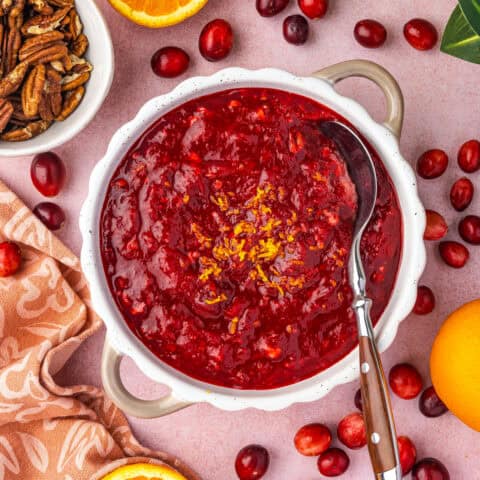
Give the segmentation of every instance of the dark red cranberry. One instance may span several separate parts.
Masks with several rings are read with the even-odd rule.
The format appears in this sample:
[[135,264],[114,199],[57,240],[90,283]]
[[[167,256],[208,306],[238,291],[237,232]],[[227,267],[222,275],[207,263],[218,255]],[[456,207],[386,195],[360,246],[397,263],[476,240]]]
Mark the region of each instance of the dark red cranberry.
[[419,409],[425,416],[430,417],[437,417],[442,415],[448,411],[448,409],[446,406],[438,396],[433,386],[430,386],[424,390],[419,400]]
[[36,155],[33,160],[31,166],[31,178],[34,185],[41,194],[47,197],[52,197],[58,194],[64,185],[66,176],[66,173],[64,165],[61,159],[54,152],[47,152]]
[[366,429],[364,419],[362,413],[355,412],[348,415],[341,420],[338,425],[337,432],[338,439],[347,447],[353,449],[359,449],[366,445],[367,441],[366,434]]
[[256,0],[256,6],[257,10],[261,16],[266,17],[271,17],[279,13],[286,8],[290,0]]
[[448,165],[448,157],[446,153],[442,150],[438,149],[433,149],[425,152],[420,156],[417,162],[417,173],[423,178],[427,179],[431,179],[436,178],[442,175],[445,171]]
[[269,453],[265,448],[259,445],[248,445],[240,450],[236,458],[235,467],[239,480],[256,480],[262,478],[268,469],[269,463]]
[[332,438],[330,430],[325,425],[316,423],[318,424],[312,424],[306,425],[299,429],[295,436],[294,441],[295,446],[299,453],[306,456],[318,456],[330,447]]
[[452,206],[458,211],[462,211],[466,209],[470,204],[473,198],[474,192],[474,185],[468,178],[464,177],[457,180],[453,185],[450,192],[450,198]]
[[58,230],[62,227],[65,221],[65,215],[62,209],[57,205],[53,203],[49,202],[41,202],[34,208],[33,212],[45,225],[49,229],[53,231]]
[[358,389],[355,395],[354,399],[354,403],[357,409],[361,411],[363,411],[363,401],[362,396],[361,389]]
[[305,43],[308,38],[309,30],[308,21],[301,15],[291,15],[284,20],[283,27],[283,34],[285,39],[290,43],[297,45],[301,45]]
[[416,455],[417,455],[415,446],[408,436],[399,436],[397,440],[398,444],[399,454],[402,472],[405,477],[412,469],[416,461]]
[[413,310],[414,313],[418,315],[424,315],[428,314],[432,312],[435,306],[435,297],[431,289],[426,286],[422,285],[417,288],[417,298]]
[[469,215],[464,218],[460,222],[458,227],[460,236],[468,243],[476,245],[480,245],[480,217],[475,215]]
[[432,210],[426,210],[426,226],[424,234],[424,240],[439,240],[447,234],[448,230],[448,226],[443,216],[437,212]]
[[458,153],[458,164],[462,170],[468,173],[472,173],[480,169],[480,142],[476,140],[471,140],[464,143],[461,147]]
[[298,0],[298,4],[301,10],[305,15],[311,19],[318,19],[323,17],[327,12],[329,5],[329,0]]
[[199,42],[199,48],[203,57],[209,61],[213,62],[221,60],[228,56],[233,46],[233,31],[230,24],[226,21],[222,19],[215,19],[207,24],[203,29],[200,35]]
[[384,44],[386,40],[387,36],[387,32],[384,26],[379,22],[375,20],[371,19],[366,19],[358,22],[355,26],[354,30],[354,34],[355,38],[359,44],[367,48],[377,48]]
[[404,363],[395,365],[390,371],[389,376],[389,383],[392,391],[402,399],[412,399],[419,395],[422,389],[423,385],[422,379],[419,373],[415,367],[406,363]]
[[321,474],[327,477],[334,477],[339,476],[346,472],[349,466],[350,461],[348,456],[343,450],[336,448],[331,448],[319,456],[317,464],[319,470]]
[[172,46],[168,46],[160,49],[154,54],[151,60],[151,67],[155,74],[161,77],[170,78],[176,77],[184,73],[188,69],[190,58],[188,54],[180,48]]
[[0,242],[0,277],[7,277],[15,274],[19,270],[21,263],[21,253],[20,249],[16,243],[8,241]]
[[404,35],[409,44],[417,50],[430,50],[435,46],[438,40],[438,34],[436,28],[429,22],[423,19],[415,18],[406,23],[404,27]]
[[414,467],[412,473],[412,480],[450,480],[450,476],[445,466],[439,461],[433,458],[426,458],[419,461]]
[[454,241],[444,241],[439,244],[439,251],[442,258],[446,264],[454,268],[460,268],[464,267],[468,260],[470,255],[468,250],[465,246],[458,242]]

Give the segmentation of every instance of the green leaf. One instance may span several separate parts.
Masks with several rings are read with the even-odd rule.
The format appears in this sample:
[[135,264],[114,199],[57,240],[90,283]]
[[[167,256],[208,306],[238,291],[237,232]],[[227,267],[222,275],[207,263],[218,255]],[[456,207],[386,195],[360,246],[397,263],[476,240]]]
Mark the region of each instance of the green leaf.
[[460,6],[466,18],[476,33],[480,35],[480,0],[459,0]]
[[458,5],[453,12],[447,24],[442,40],[441,50],[446,53],[471,62],[480,64],[480,37],[475,31],[470,24],[463,13],[459,5]]

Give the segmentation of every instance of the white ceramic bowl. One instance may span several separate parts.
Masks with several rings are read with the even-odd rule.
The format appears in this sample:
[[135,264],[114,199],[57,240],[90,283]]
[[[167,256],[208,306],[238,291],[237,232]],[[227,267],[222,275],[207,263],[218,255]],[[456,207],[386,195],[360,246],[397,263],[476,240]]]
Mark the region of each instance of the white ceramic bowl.
[[[227,89],[239,87],[270,87],[297,93],[318,101],[333,109],[351,122],[371,144],[381,157],[393,181],[400,201],[403,223],[403,251],[396,284],[388,305],[375,329],[380,351],[385,350],[393,341],[400,322],[411,312],[416,296],[417,282],[424,268],[425,256],[423,237],[425,213],[417,194],[415,174],[399,152],[398,139],[393,130],[399,135],[403,116],[403,98],[395,80],[378,65],[363,61],[350,61],[330,67],[316,74],[320,78],[298,77],[281,70],[267,69],[252,71],[236,68],[225,69],[209,77],[197,77],[186,80],[170,93],[150,100],[132,121],[118,130],[112,139],[105,157],[97,164],[91,176],[89,193],[81,212],[80,223],[83,240],[81,259],[83,269],[90,284],[93,306],[104,321],[108,330],[103,359],[102,372],[103,382],[107,392],[118,406],[135,416],[152,417],[167,414],[194,402],[208,402],[222,409],[235,410],[251,407],[268,410],[282,409],[296,402],[306,402],[319,399],[337,385],[355,379],[358,374],[358,351],[354,350],[339,362],[313,377],[289,386],[270,390],[237,390],[210,385],[189,377],[165,364],[146,348],[130,330],[119,312],[107,286],[100,253],[99,220],[102,205],[111,176],[134,141],[158,118],[175,107],[196,97]],[[363,107],[356,102],[337,93],[333,84],[348,76],[365,76],[376,82],[386,93],[388,108],[388,121],[383,125],[374,121]],[[163,399],[150,402],[136,399],[125,390],[119,376],[119,363],[122,355],[130,356],[142,371],[153,380],[171,386],[172,394]]]
[[113,78],[114,68],[114,54],[110,34],[104,18],[94,0],[76,0],[76,7],[84,25],[84,31],[90,42],[86,57],[93,66],[92,74],[86,86],[85,95],[80,105],[71,116],[62,122],[56,122],[45,132],[29,140],[21,142],[8,142],[0,141],[0,157],[9,157],[31,155],[53,149],[67,142],[84,129],[95,116],[103,103],[110,89]]

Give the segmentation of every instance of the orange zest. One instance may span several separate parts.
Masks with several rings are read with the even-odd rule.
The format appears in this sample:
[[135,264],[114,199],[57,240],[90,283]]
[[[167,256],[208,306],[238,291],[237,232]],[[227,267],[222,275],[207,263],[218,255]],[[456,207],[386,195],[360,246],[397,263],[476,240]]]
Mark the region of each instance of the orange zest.
[[121,467],[101,479],[103,480],[187,480],[186,478],[169,467],[164,465],[142,464],[134,464]]
[[141,25],[152,28],[161,28],[179,23],[198,12],[206,4],[208,0],[116,0],[109,0],[110,4],[121,14],[130,20]]

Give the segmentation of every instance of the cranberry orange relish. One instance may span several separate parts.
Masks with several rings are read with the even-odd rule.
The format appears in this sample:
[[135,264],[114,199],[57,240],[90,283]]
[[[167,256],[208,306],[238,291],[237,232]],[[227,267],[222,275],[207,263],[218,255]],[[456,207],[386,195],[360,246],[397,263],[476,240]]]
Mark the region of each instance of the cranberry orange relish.
[[[311,99],[274,89],[245,88],[220,92],[188,102],[164,115],[139,139],[124,158],[110,182],[101,218],[101,252],[110,289],[127,324],[142,342],[163,361],[190,376],[212,384],[242,389],[268,389],[291,384],[320,372],[346,355],[358,342],[347,268],[357,204],[356,191],[340,154],[318,128],[319,120],[339,118],[337,114]],[[372,317],[376,322],[387,304],[394,285],[401,252],[401,216],[394,188],[378,157],[373,152],[380,184],[376,212],[363,240],[362,250],[373,304]]]

